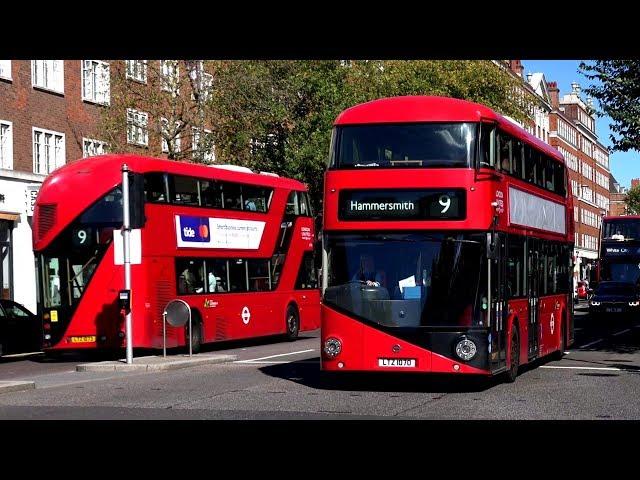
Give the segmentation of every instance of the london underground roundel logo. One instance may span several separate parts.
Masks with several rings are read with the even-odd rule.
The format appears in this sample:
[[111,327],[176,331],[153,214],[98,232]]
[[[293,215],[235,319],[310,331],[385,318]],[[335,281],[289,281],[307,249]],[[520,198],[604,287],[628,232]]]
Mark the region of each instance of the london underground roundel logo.
[[249,323],[251,315],[250,312],[249,308],[246,306],[244,306],[241,313],[241,317],[244,324],[246,325]]

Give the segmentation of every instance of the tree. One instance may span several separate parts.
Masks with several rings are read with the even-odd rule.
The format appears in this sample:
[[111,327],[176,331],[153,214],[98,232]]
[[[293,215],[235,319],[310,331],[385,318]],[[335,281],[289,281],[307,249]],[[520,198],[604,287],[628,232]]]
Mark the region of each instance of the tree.
[[611,130],[615,133],[610,135],[614,151],[640,150],[640,60],[600,60],[589,63],[581,62],[578,69],[590,80],[596,82],[584,90],[598,100],[602,110],[596,112],[599,117],[607,115],[612,119]]
[[[212,76],[206,72],[203,61],[185,60],[150,61],[121,61],[111,62],[111,95],[109,108],[104,109],[98,125],[98,135],[106,140],[110,151],[140,153],[140,145],[147,143],[145,154],[156,157],[166,154],[169,159],[207,162],[212,160],[213,136],[207,134],[206,126],[212,123],[207,105],[210,99]],[[147,129],[130,126],[131,122],[140,124],[146,120]]]
[[215,138],[217,157],[222,163],[236,163],[256,169],[266,170],[300,179],[308,184],[316,212],[320,206],[323,174],[328,156],[333,121],[342,110],[359,103],[383,97],[402,95],[443,95],[479,102],[521,121],[527,119],[534,102],[525,96],[518,96],[518,82],[505,70],[492,61],[382,61],[370,60],[366,61],[221,61],[214,64],[215,78],[211,104],[212,116],[216,119]]
[[637,185],[628,190],[627,195],[625,200],[627,212],[627,214],[634,215],[640,215],[640,185]]

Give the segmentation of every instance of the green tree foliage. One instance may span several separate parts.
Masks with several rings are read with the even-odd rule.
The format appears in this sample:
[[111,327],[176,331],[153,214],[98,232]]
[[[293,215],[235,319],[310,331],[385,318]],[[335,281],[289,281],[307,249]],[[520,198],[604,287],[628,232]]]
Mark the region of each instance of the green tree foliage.
[[625,201],[627,209],[627,213],[633,215],[640,215],[640,185],[635,185],[637,186],[631,188],[628,192]]
[[595,82],[584,91],[598,100],[602,110],[596,113],[600,116],[608,115],[612,120],[611,129],[613,133],[610,137],[613,144],[612,150],[619,151],[640,150],[640,60],[601,60],[587,63],[581,62],[579,69],[589,80]]
[[214,132],[217,158],[224,163],[235,163],[300,179],[308,184],[317,212],[322,195],[322,177],[328,155],[333,121],[341,111],[353,105],[383,97],[406,95],[439,95],[465,99],[484,104],[517,120],[526,120],[533,105],[533,99],[524,94],[518,81],[501,66],[491,61],[368,61],[214,61],[215,78],[211,105],[212,115],[216,120]]

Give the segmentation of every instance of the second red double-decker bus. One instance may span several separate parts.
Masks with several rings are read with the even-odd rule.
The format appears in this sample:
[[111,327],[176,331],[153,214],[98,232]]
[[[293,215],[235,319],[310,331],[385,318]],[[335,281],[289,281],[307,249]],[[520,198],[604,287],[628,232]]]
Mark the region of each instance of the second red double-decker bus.
[[573,241],[572,206],[564,162],[560,153],[485,106],[452,98],[415,96],[382,99],[358,105],[343,112],[335,122],[324,194],[322,308],[321,315],[322,369],[326,371],[409,371],[492,375],[505,372],[508,380],[513,382],[521,365],[554,352],[558,356],[573,340],[571,282]]
[[[71,349],[120,349],[124,344],[124,320],[118,305],[118,293],[123,287],[122,204],[122,165],[126,163],[130,171],[130,187],[132,230],[132,339],[134,347],[163,348],[163,309],[170,300],[180,298],[190,305],[194,322],[192,333],[194,352],[203,343],[277,334],[284,334],[294,340],[300,331],[319,327],[319,295],[313,260],[314,225],[306,186],[300,182],[270,174],[257,174],[241,167],[208,166],[127,155],[109,155],[80,160],[56,170],[44,181],[37,198],[34,216],[34,248],[37,260],[38,310],[43,319],[44,349],[49,352]],[[188,329],[167,328],[167,347],[186,345]]]

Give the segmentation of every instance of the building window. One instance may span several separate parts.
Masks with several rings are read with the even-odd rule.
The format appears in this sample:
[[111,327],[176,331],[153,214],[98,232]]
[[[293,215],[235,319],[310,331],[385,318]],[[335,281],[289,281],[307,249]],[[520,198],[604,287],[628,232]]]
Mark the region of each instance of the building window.
[[127,143],[137,145],[148,146],[148,114],[134,109],[127,109]]
[[168,91],[174,94],[178,94],[179,76],[179,66],[177,60],[160,60],[161,74],[161,86],[162,90]]
[[104,142],[87,138],[83,138],[83,158],[99,155],[104,155],[107,151],[107,144]]
[[13,169],[13,151],[12,122],[0,120],[0,168],[7,169]]
[[168,138],[172,141],[174,146],[173,151],[176,152],[180,152],[181,148],[181,138],[177,133],[180,127],[180,122],[178,121],[175,122],[175,129],[172,131],[169,130],[169,121],[165,118],[161,118],[161,130],[162,144],[161,148],[163,153],[169,153],[169,147],[167,139]]
[[11,70],[11,60],[0,60],[0,78],[11,80],[12,79]]
[[64,83],[63,72],[64,60],[32,60],[32,86],[51,90],[60,93],[64,93]]
[[126,60],[126,78],[134,80],[139,82],[146,83],[147,81],[147,60]]
[[33,169],[34,173],[47,175],[57,168],[65,164],[65,135],[62,133],[41,129],[33,127]]
[[[210,74],[204,71],[204,64],[202,60],[199,60],[190,68],[190,76],[193,81],[194,79],[194,91],[192,94],[192,100],[199,100],[206,101],[209,97],[213,82],[213,75]],[[196,94],[198,94],[198,98],[196,98]]]
[[192,131],[192,155],[196,158],[200,158],[205,162],[211,163],[215,161],[215,147],[210,130],[204,128],[204,136],[202,136],[199,128],[193,126]]
[[103,104],[109,104],[110,100],[110,76],[109,63],[96,60],[83,60],[82,79],[82,99],[88,101]]

